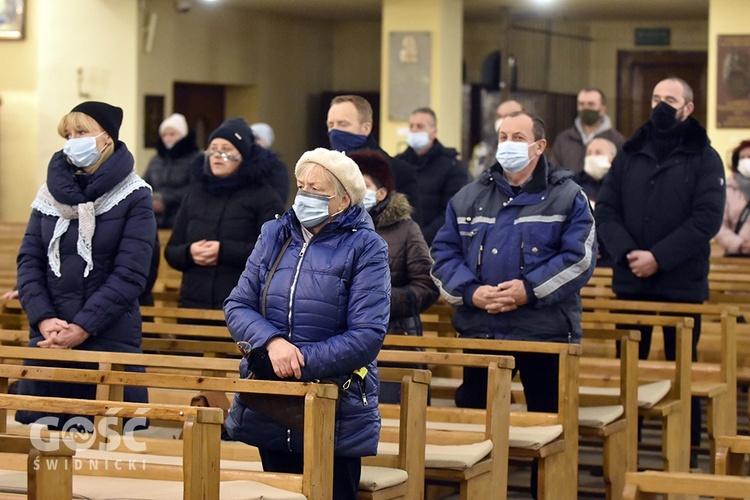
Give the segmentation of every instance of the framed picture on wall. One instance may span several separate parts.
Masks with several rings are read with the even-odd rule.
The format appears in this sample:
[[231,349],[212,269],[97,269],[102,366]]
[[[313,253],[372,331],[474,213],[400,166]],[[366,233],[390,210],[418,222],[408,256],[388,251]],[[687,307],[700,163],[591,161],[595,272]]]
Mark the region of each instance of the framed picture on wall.
[[24,38],[25,0],[0,0],[0,40],[20,40]]
[[160,95],[145,95],[144,130],[144,146],[147,148],[156,148],[159,140],[159,127],[164,118],[164,96]]

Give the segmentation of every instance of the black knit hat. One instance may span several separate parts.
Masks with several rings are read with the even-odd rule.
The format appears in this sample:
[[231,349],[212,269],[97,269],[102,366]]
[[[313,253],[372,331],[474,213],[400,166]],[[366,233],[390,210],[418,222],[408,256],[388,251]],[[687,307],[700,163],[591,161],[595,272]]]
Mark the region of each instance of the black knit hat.
[[394,191],[394,183],[390,165],[387,159],[378,153],[370,151],[362,151],[349,154],[350,158],[358,165],[363,175],[369,175],[375,184],[379,187],[385,187],[389,193]]
[[241,155],[244,160],[248,160],[251,156],[251,152],[252,148],[255,143],[255,138],[249,125],[243,118],[238,117],[225,120],[217,129],[213,131],[209,137],[209,143],[216,138],[221,138],[231,142]]
[[105,131],[108,133],[116,144],[119,137],[119,131],[123,118],[123,109],[103,102],[93,101],[86,101],[74,107],[70,112],[79,112],[87,115],[94,119],[101,127]]

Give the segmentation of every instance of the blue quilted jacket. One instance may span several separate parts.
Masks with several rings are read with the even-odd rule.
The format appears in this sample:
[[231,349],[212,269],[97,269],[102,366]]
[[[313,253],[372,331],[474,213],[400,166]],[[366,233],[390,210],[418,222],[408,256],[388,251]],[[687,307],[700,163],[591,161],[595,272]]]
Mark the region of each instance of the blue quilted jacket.
[[[375,360],[386,334],[390,308],[390,281],[386,243],[375,233],[372,220],[361,205],[352,207],[328,224],[306,244],[294,211],[289,210],[278,219],[265,224],[240,280],[225,302],[224,307],[228,327],[235,341],[245,340],[255,348],[266,345],[270,339],[282,335],[299,348],[305,359],[302,380],[335,379],[341,387],[356,369],[366,365],[369,371],[362,385],[364,397],[358,384],[353,383],[342,392],[336,426],[335,451],[336,456],[363,456],[376,454],[380,426],[377,393],[379,383]],[[231,438],[264,448],[285,451],[302,452],[302,437],[243,404],[236,397],[226,423]],[[266,283],[268,272],[288,237],[292,240],[282,257],[270,284]],[[261,298],[267,284],[266,319],[261,314]],[[247,365],[243,360],[240,370],[242,378],[247,376]]]
[[[581,342],[581,304],[579,292],[593,273],[596,258],[594,221],[587,200],[580,187],[571,180],[569,170],[551,168],[543,155],[531,178],[516,195],[497,164],[456,194],[448,205],[445,224],[438,232],[432,246],[433,267],[432,274],[446,300],[458,308],[453,318],[454,327],[463,337],[562,342]],[[472,296],[480,285],[494,285],[514,279],[522,280],[526,288],[528,303],[511,312],[492,314],[473,306]]]

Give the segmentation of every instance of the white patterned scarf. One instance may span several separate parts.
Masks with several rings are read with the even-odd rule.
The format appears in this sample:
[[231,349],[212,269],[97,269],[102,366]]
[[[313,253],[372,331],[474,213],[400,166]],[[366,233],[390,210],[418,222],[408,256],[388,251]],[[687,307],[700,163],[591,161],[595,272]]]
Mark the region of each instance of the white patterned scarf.
[[48,259],[50,267],[56,277],[61,277],[60,244],[61,236],[67,232],[71,219],[79,219],[77,247],[77,254],[83,258],[86,263],[83,276],[87,277],[94,266],[92,254],[92,241],[96,224],[96,216],[108,212],[133,192],[141,188],[152,188],[133,171],[123,180],[106,193],[92,202],[83,203],[76,205],[68,205],[60,203],[51,195],[46,183],[41,186],[31,207],[45,215],[58,217],[53,234],[48,246]]

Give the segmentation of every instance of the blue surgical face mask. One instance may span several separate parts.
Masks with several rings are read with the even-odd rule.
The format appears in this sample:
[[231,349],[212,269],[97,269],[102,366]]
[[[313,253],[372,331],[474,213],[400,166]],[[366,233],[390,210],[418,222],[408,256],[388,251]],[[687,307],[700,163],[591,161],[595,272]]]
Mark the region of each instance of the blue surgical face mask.
[[429,146],[430,142],[429,136],[427,132],[409,132],[407,139],[407,143],[413,150],[418,152],[423,150]]
[[365,209],[369,211],[371,209],[377,204],[376,191],[367,189],[364,197],[363,202]]
[[63,153],[67,156],[72,164],[80,168],[85,168],[90,167],[97,163],[101,156],[101,151],[97,150],[96,139],[105,133],[103,132],[96,136],[84,137],[68,139],[63,149]]
[[322,224],[335,214],[329,214],[329,200],[335,196],[328,196],[315,194],[299,190],[296,196],[292,208],[301,224],[308,229],[312,229]]
[[360,148],[364,145],[368,138],[368,136],[364,135],[356,134],[337,129],[333,129],[328,132],[329,141],[332,149],[346,153]]
[[503,169],[508,173],[516,173],[524,169],[534,159],[529,157],[529,147],[537,142],[531,143],[507,141],[498,143],[497,151],[495,157]]

